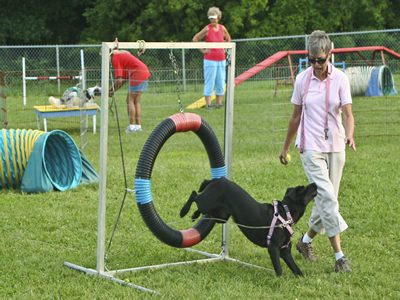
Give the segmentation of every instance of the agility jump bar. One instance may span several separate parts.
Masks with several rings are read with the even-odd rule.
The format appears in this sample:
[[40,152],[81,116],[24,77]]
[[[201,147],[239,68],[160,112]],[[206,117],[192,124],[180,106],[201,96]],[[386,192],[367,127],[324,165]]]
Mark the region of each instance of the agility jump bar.
[[50,80],[67,79],[72,79],[70,80],[77,79],[82,79],[82,76],[57,76],[53,77],[25,77],[26,80]]

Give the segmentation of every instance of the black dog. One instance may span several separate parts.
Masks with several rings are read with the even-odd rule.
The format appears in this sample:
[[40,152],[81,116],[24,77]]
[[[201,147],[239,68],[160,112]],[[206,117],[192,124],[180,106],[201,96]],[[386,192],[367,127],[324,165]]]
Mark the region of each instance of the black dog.
[[[280,257],[284,260],[293,273],[297,275],[303,276],[302,272],[295,263],[291,254],[291,235],[288,229],[284,227],[275,227],[272,235],[268,241],[267,236],[270,234],[269,229],[274,218],[274,206],[266,203],[262,204],[257,202],[243,189],[233,182],[225,178],[206,180],[202,183],[198,194],[194,190],[179,214],[182,218],[189,212],[192,203],[196,202],[198,209],[193,215],[191,219],[197,219],[200,214],[207,214],[219,223],[225,223],[229,218],[232,215],[234,221],[246,237],[253,243],[262,247],[267,247],[277,276],[282,276],[282,269],[280,263]],[[299,186],[295,188],[288,188],[284,197],[283,201],[277,201],[277,209],[280,216],[287,216],[284,206],[288,208],[294,223],[298,222],[304,213],[307,205],[317,194],[317,187],[314,182],[306,187]],[[276,225],[282,224],[278,221]]]

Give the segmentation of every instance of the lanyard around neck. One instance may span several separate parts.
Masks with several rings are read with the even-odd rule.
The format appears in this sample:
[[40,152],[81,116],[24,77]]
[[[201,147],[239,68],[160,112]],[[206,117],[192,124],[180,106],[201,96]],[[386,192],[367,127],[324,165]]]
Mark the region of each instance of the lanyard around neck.
[[[312,75],[313,72],[313,68],[310,68],[309,74],[307,75],[307,79],[305,87],[305,91],[302,103],[302,107],[301,128],[301,134],[300,153],[303,153],[304,149],[305,142],[304,125],[304,120],[306,104],[306,100]],[[329,104],[330,83],[331,77],[331,67],[328,63],[327,73],[326,84],[326,90],[325,99],[326,105],[325,126],[324,130],[325,136],[325,140],[329,139],[328,138],[328,133],[329,129],[328,126]]]

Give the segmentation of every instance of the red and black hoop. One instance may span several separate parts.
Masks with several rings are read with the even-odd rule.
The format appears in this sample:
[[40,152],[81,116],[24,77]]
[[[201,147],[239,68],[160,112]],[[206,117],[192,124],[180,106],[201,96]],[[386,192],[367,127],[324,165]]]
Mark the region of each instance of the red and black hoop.
[[135,184],[136,200],[142,217],[147,226],[157,238],[166,244],[177,248],[188,247],[195,245],[204,239],[211,231],[215,225],[215,221],[207,219],[207,215],[203,216],[192,228],[185,230],[177,230],[172,228],[164,222],[158,214],[153,203],[151,191],[151,175],[154,163],[159,152],[166,141],[175,133],[182,132],[193,131],[201,140],[207,152],[211,169],[211,179],[226,177],[226,169],[223,152],[216,136],[212,129],[207,122],[198,115],[191,113],[178,113],[166,119],[158,125],[149,137],[144,146],[140,155],[136,171]]

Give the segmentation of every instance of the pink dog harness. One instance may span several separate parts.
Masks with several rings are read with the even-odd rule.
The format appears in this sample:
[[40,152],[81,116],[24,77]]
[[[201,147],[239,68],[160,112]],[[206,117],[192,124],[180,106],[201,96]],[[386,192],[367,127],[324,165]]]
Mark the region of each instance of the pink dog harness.
[[[278,220],[283,224],[279,225],[282,229],[284,227],[289,231],[291,238],[294,234],[294,230],[290,227],[294,225],[294,223],[288,207],[286,206],[288,205],[283,205],[284,208],[286,213],[287,221],[281,216],[279,215],[278,210],[278,201],[274,200],[273,202],[274,210],[274,216],[270,226],[269,231],[267,238],[267,246],[271,245],[270,244],[271,238],[273,234],[276,223]],[[281,247],[282,248],[287,248],[291,241],[291,239],[288,244]]]

